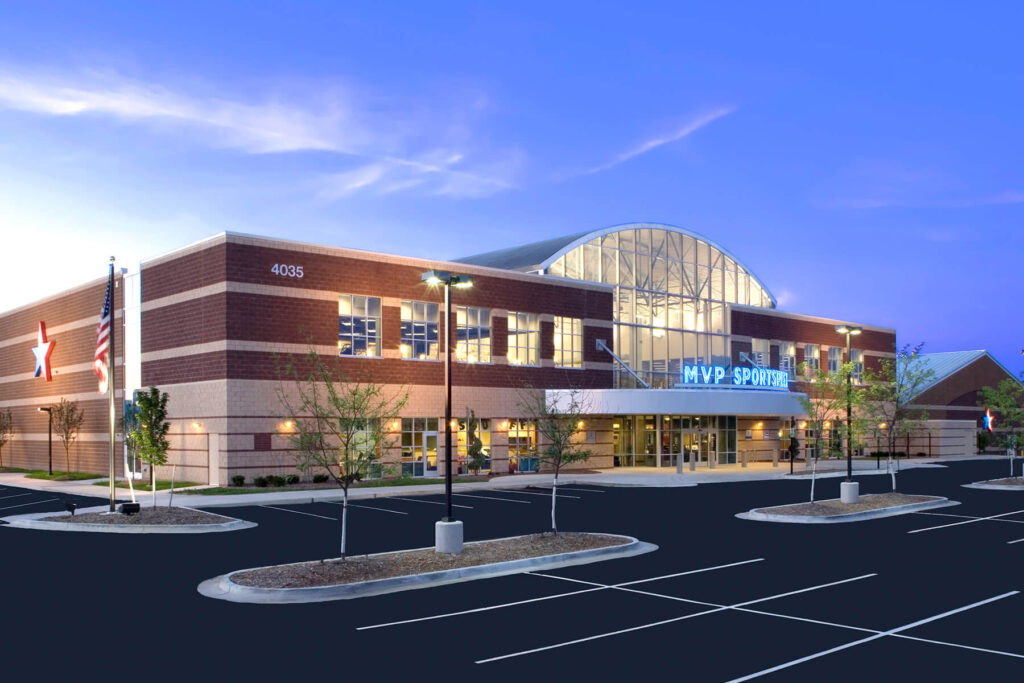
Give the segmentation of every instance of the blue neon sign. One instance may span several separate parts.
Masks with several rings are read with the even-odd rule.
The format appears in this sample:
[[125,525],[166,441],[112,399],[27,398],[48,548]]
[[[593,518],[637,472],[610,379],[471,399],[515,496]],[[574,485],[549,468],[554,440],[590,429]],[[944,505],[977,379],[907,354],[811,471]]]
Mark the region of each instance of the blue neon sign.
[[728,384],[735,386],[753,387],[771,390],[788,391],[789,381],[789,374],[783,371],[745,367],[734,367],[729,373],[724,366],[685,365],[681,373],[682,384],[702,386]]

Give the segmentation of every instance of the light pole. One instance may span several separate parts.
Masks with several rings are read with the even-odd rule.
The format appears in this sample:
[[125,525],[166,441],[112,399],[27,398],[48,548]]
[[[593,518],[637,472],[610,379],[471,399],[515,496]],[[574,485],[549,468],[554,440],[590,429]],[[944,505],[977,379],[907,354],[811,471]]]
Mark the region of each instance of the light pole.
[[49,476],[53,476],[52,463],[52,406],[50,407],[39,407],[37,411],[47,413],[48,417],[48,472]]
[[452,500],[452,461],[451,400],[452,389],[451,368],[451,336],[450,332],[451,304],[450,288],[454,287],[464,289],[472,287],[473,281],[471,276],[430,269],[421,275],[421,281],[432,286],[444,285],[445,340],[444,379],[446,397],[444,418],[445,432],[445,476],[446,516],[435,525],[435,551],[458,555],[462,551],[463,535],[462,522],[454,520]]
[[[856,502],[859,494],[853,485],[852,471],[852,368],[848,368],[846,372],[846,414],[847,436],[847,478],[845,483],[851,486],[846,487],[852,491],[850,495],[854,499],[850,501],[844,500],[842,502]],[[862,328],[857,326],[837,325],[834,330],[841,334],[845,334],[846,342],[846,364],[851,363],[851,336],[858,335],[862,332]]]

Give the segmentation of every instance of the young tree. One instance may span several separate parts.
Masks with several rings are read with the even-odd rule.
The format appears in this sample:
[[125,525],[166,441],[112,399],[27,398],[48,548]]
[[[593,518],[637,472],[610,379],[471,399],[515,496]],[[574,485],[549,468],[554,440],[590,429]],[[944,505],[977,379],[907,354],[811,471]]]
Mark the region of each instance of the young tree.
[[148,392],[139,394],[137,401],[138,411],[136,429],[129,434],[129,440],[133,442],[139,459],[150,465],[151,487],[154,508],[156,503],[156,482],[155,473],[156,467],[166,465],[169,446],[167,435],[171,424],[166,420],[168,395],[160,392],[156,387],[150,387]]
[[577,435],[583,431],[583,417],[586,411],[584,396],[580,389],[563,390],[548,397],[544,390],[528,389],[521,399],[519,407],[524,416],[535,421],[538,437],[542,442],[538,448],[538,462],[553,469],[551,509],[551,531],[557,535],[556,509],[558,477],[561,469],[565,465],[590,459],[591,451],[579,448]]
[[346,558],[348,499],[350,486],[368,475],[372,465],[382,451],[393,445],[387,426],[398,418],[408,399],[407,391],[388,396],[384,386],[368,382],[349,381],[344,377],[337,358],[330,366],[312,349],[304,358],[303,370],[290,358],[283,373],[293,386],[293,392],[289,392],[283,383],[278,388],[278,396],[294,426],[291,438],[298,469],[304,472],[311,470],[325,471],[343,491],[343,509],[340,548],[340,559]]
[[1005,433],[1001,442],[1010,452],[1011,478],[1013,474],[1013,455],[1019,448],[1024,447],[1024,435],[1020,434],[1024,426],[1024,383],[1012,378],[1006,378],[995,387],[982,387],[980,405],[989,409],[997,415],[994,421],[996,430]]
[[68,401],[62,397],[58,405],[53,407],[52,414],[53,427],[62,441],[66,457],[66,471],[71,472],[69,451],[71,447],[77,439],[84,419],[84,412],[78,406],[77,401]]
[[[812,373],[805,385],[805,395],[800,397],[800,402],[808,418],[808,422],[813,432],[812,451],[812,472],[810,494],[810,502],[814,503],[816,472],[816,464],[824,442],[822,435],[826,424],[830,425],[830,442],[835,442],[831,437],[831,425],[839,422],[840,417],[845,417],[847,396],[846,373],[852,369],[852,364],[846,363],[840,372],[829,372],[820,368]],[[851,393],[851,403],[856,406],[860,393]],[[806,364],[801,364],[800,373],[808,375]]]
[[479,419],[475,417],[475,412],[471,409],[469,414],[466,419],[467,462],[468,468],[478,475],[486,460],[486,455],[483,450],[483,445],[478,433],[480,424]]
[[0,411],[0,468],[3,468],[2,450],[5,445],[10,441],[14,433],[12,414],[9,408],[5,411]]
[[898,352],[895,359],[881,359],[877,370],[865,370],[864,375],[865,386],[863,391],[865,414],[869,423],[885,441],[887,454],[887,468],[892,480],[892,490],[896,491],[896,470],[893,464],[893,455],[896,451],[897,440],[908,436],[921,428],[928,419],[928,413],[923,410],[910,408],[910,404],[927,386],[933,379],[935,374],[921,356],[922,342],[913,347],[906,345]]

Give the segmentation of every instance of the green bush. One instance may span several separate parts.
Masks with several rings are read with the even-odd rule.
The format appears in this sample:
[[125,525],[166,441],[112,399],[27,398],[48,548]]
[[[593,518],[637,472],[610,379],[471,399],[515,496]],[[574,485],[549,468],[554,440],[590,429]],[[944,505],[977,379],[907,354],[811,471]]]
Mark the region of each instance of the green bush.
[[236,487],[242,487],[245,481],[245,477],[242,475],[235,475],[231,477],[232,485]]
[[256,487],[264,488],[268,486],[269,482],[267,477],[261,476],[254,478],[253,482]]
[[285,486],[285,478],[281,476],[275,475],[268,475],[267,480],[270,486],[277,487],[281,487]]
[[313,476],[313,483],[326,483],[329,479],[328,475],[324,474],[317,474]]
[[290,474],[286,476],[286,485],[294,485],[299,483],[300,479],[298,475],[294,474]]

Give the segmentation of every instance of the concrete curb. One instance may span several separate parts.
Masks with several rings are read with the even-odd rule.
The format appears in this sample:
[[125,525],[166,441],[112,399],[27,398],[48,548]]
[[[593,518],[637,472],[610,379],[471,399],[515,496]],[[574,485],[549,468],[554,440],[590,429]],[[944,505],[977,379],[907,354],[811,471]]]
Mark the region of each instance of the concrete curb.
[[900,506],[882,508],[860,512],[829,516],[793,515],[776,514],[761,512],[769,508],[759,508],[734,515],[741,519],[769,522],[808,524],[826,524],[862,521],[905,514],[922,510],[960,505],[960,501],[953,501],[943,497],[934,497],[934,500]]
[[[257,527],[256,522],[216,515],[230,521],[214,524],[166,525],[117,525],[44,521],[44,518],[57,516],[57,513],[51,512],[16,515],[2,518],[10,527],[54,531],[133,534],[195,534],[225,532]],[[108,506],[86,508],[76,511],[84,513],[108,511]]]
[[975,482],[968,484],[962,484],[961,487],[972,489],[995,490],[1024,492],[1024,486],[1012,485],[1003,485],[989,484],[985,482]]
[[[319,602],[357,598],[507,575],[540,569],[547,570],[638,555],[657,550],[657,545],[640,541],[633,537],[614,534],[601,534],[629,539],[627,544],[469,567],[420,574],[401,576],[363,582],[317,587],[272,589],[244,586],[231,581],[231,576],[246,569],[239,570],[203,581],[197,587],[198,592],[207,597],[242,603],[289,604]],[[399,551],[429,550],[433,547]],[[473,545],[479,541],[465,544]]]

